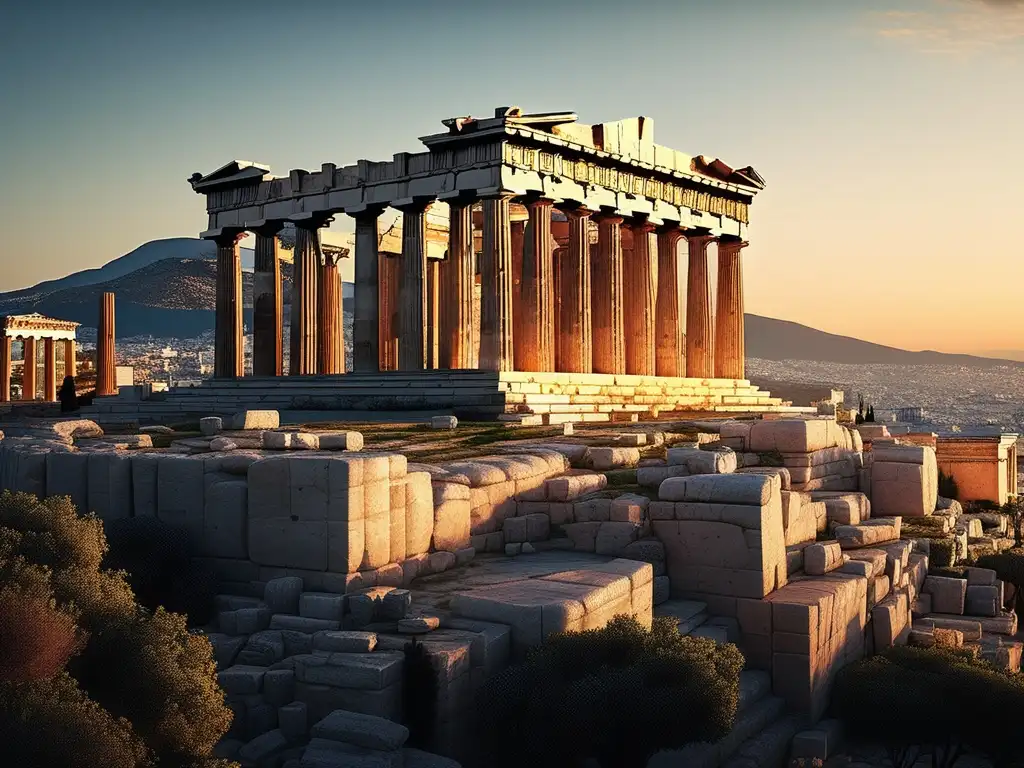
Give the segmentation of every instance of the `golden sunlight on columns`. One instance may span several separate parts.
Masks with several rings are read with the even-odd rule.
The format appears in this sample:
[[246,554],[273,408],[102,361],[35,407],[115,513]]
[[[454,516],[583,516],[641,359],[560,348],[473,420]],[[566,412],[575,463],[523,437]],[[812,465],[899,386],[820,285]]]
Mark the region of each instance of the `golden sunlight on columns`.
[[520,291],[520,321],[518,326],[521,336],[516,338],[516,371],[550,371],[552,352],[550,348],[552,340],[551,272],[552,268],[551,239],[551,200],[532,200],[526,204],[529,218],[526,228]]
[[378,339],[379,359],[378,364],[379,370],[398,370],[397,306],[400,259],[393,257],[380,256],[379,261],[379,318]]
[[714,239],[709,235],[696,233],[687,237],[688,255],[686,333],[686,376],[694,378],[714,378],[713,323],[710,282],[708,270],[707,246]]
[[289,375],[311,375],[318,373],[318,311],[321,264],[321,250],[319,240],[319,227],[327,222],[312,221],[296,226],[291,305],[291,329]]
[[[37,353],[36,338],[23,338],[22,395],[22,401],[35,401],[37,378]],[[96,394],[100,394],[98,388]]]
[[320,282],[318,288],[318,342],[318,372],[323,375],[333,375],[345,373],[344,334],[342,311],[342,295],[338,264],[339,254],[333,253],[324,253],[323,262],[320,268]]
[[57,393],[56,374],[56,355],[55,340],[52,338],[44,338],[44,381],[43,400],[46,402],[55,402]]
[[560,265],[560,309],[558,343],[558,356],[560,368],[563,372],[588,373],[593,372],[591,286],[591,267],[589,233],[589,224],[592,211],[581,207],[566,212],[568,224],[568,244]]
[[653,240],[654,225],[644,222],[630,225],[633,245],[631,253],[623,267],[626,374],[652,376],[656,374],[655,304],[656,300],[657,265],[656,246]]
[[64,376],[77,376],[76,341],[73,339],[68,339],[64,341]]
[[115,352],[115,295],[111,292],[106,292],[101,295],[100,306],[100,313],[97,334],[96,369],[96,394],[100,396],[117,395]]
[[623,305],[623,256],[621,238],[622,217],[615,215],[602,215],[598,218],[599,234],[597,251],[593,260],[591,281],[593,300],[593,371],[597,373],[620,374],[625,372],[624,318]]
[[449,245],[447,256],[442,271],[441,328],[439,342],[440,367],[452,369],[468,369],[473,367],[472,343],[473,306],[475,277],[472,223],[472,203],[460,201],[450,202]]
[[215,330],[214,373],[215,378],[236,378],[243,376],[243,335],[242,278],[239,242],[244,233],[229,233],[215,240],[217,249]]
[[11,338],[5,335],[0,335],[0,402],[10,402],[11,375],[12,361],[12,342]]
[[514,365],[513,300],[513,273],[510,210],[510,196],[483,200],[483,249],[481,259],[481,281],[482,287],[480,349],[480,368],[485,370],[504,371],[512,370]]
[[657,240],[657,286],[656,309],[656,375],[661,376],[685,376],[685,337],[683,330],[684,316],[682,294],[679,289],[678,246],[682,233],[677,225],[667,225],[659,230]]
[[715,378],[745,379],[744,309],[741,252],[747,243],[737,238],[721,237],[718,243],[718,278],[715,326]]

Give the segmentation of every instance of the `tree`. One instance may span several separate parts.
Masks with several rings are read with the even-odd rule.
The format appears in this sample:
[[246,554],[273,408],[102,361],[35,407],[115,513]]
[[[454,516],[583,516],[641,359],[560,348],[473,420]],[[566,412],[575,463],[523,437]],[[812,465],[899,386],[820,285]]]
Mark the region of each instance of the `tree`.
[[603,629],[552,635],[529,655],[526,662],[506,669],[485,683],[477,704],[480,763],[497,767],[525,765],[558,768],[578,765],[589,757],[605,768],[641,768],[658,749],[675,749],[696,741],[716,741],[731,729],[738,702],[738,681],[744,658],[733,645],[720,646],[705,638],[680,637],[674,619],[655,619],[653,630],[645,630],[635,619],[618,616]]
[[1017,496],[1008,498],[1007,502],[1003,504],[1000,511],[1008,517],[1013,529],[1015,545],[1018,548],[1024,545],[1024,498]]
[[[79,516],[68,498],[52,498],[41,502],[31,494],[0,493],[0,719],[0,754],[41,754],[51,762],[13,764],[143,766],[201,764],[230,725],[232,715],[219,688],[210,643],[205,637],[188,633],[184,617],[159,609],[154,612],[137,605],[124,573],[101,568],[107,549],[102,523],[93,515]],[[25,641],[29,631],[38,632],[44,653],[37,655]],[[17,724],[26,718],[39,726],[30,732]],[[103,757],[118,750],[121,759]]]

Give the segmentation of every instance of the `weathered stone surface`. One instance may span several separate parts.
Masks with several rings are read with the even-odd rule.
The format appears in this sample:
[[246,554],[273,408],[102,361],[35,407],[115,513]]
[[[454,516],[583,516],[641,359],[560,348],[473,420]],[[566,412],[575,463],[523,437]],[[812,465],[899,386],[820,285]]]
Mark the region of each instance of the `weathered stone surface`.
[[244,765],[253,765],[260,764],[286,749],[289,742],[281,730],[275,729],[254,738],[244,745],[238,752],[238,758]]
[[344,606],[344,595],[328,593],[305,592],[300,595],[299,614],[302,618],[323,619],[341,622]]
[[406,557],[425,553],[429,551],[433,534],[434,516],[433,493],[430,474],[423,472],[413,472],[406,475],[406,494],[405,513],[406,535]]
[[994,586],[972,585],[968,582],[966,591],[964,613],[971,616],[994,617],[998,615],[1002,606],[1000,600],[1000,591]]
[[685,466],[690,474],[704,474],[727,473],[735,472],[737,468],[737,455],[730,449],[726,448],[718,450],[706,450],[684,447],[668,448],[667,455],[668,466]]
[[923,592],[931,596],[932,610],[938,613],[963,615],[967,591],[967,581],[963,579],[929,576],[924,580]]
[[244,410],[234,414],[231,421],[231,430],[269,430],[278,429],[280,425],[279,412],[274,410]]
[[639,524],[644,520],[646,510],[650,502],[648,497],[635,494],[623,494],[611,500],[609,518],[611,522],[626,522]]
[[834,436],[830,441],[828,420],[775,420],[755,422],[751,425],[747,439],[747,449],[754,452],[807,453],[835,446]]
[[406,589],[394,589],[383,595],[379,602],[378,612],[382,620],[389,621],[396,621],[405,617],[411,608],[412,600],[412,593]]
[[298,614],[301,594],[303,590],[303,580],[299,577],[281,577],[267,581],[264,588],[264,601],[272,614]]
[[934,449],[927,447],[904,446],[886,449],[891,457],[896,452],[900,455],[920,457],[921,462],[879,460],[876,455],[871,467],[871,498],[876,514],[892,516],[896,515],[916,517],[931,515],[935,510],[937,499],[938,473]]
[[319,631],[313,634],[312,643],[312,649],[320,651],[350,653],[371,653],[377,645],[377,633],[358,631]]
[[320,450],[341,451],[362,451],[364,444],[364,439],[362,433],[354,431],[349,431],[345,432],[340,432],[322,433],[318,435],[318,444]]
[[340,621],[279,614],[270,616],[270,629],[291,630],[308,634],[312,634],[324,630],[340,630]]
[[219,672],[217,676],[219,685],[228,694],[239,694],[239,695],[260,693],[262,689],[264,676],[267,671],[264,667],[240,665],[235,665]]
[[855,526],[835,526],[834,535],[844,550],[871,546],[893,541],[899,539],[900,533],[901,517],[890,518],[874,518]]
[[425,634],[439,628],[440,624],[440,619],[435,616],[419,616],[400,619],[398,622],[398,631],[402,634]]
[[838,542],[817,542],[809,545],[803,550],[804,556],[804,571],[811,576],[821,576],[842,566],[844,562],[842,551]]
[[337,710],[312,726],[311,733],[314,737],[323,738],[339,741],[370,749],[391,750],[401,749],[410,734],[406,727],[383,718],[351,712]]
[[659,498],[666,501],[689,501],[762,506],[767,503],[773,494],[778,497],[781,492],[780,482],[777,477],[750,475],[726,474],[728,475],[700,475],[687,477],[667,478],[659,488]]
[[308,708],[305,702],[299,701],[295,701],[279,707],[278,714],[279,730],[291,741],[296,741],[306,736],[308,732]]
[[433,416],[431,419],[431,427],[434,429],[444,429],[451,430],[456,429],[458,425],[458,419],[454,416]]
[[743,474],[752,474],[773,475],[778,476],[780,481],[782,490],[787,492],[791,490],[792,482],[789,468],[784,467],[741,466],[734,471]]
[[635,466],[639,463],[640,457],[639,449],[633,448],[622,448],[594,447],[589,450],[591,465],[595,470],[602,471]]
[[471,514],[470,500],[466,499],[450,499],[442,502],[434,507],[432,549],[439,550],[455,551],[470,546]]
[[218,434],[223,430],[223,425],[221,417],[213,416],[201,418],[199,422],[200,430],[201,434],[205,436],[213,436]]

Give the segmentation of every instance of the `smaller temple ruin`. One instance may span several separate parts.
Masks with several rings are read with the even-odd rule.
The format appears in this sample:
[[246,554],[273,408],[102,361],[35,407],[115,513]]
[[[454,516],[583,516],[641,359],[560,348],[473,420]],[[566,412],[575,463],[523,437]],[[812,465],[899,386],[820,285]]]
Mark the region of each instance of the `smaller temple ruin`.
[[13,354],[14,343],[19,342],[21,350],[21,397],[22,401],[36,401],[39,397],[38,379],[39,347],[43,348],[43,374],[42,401],[55,402],[57,398],[58,342],[63,348],[61,359],[63,376],[76,376],[76,330],[80,324],[34,314],[0,316],[0,328],[3,332],[0,338],[0,402],[11,402],[12,376],[15,361]]

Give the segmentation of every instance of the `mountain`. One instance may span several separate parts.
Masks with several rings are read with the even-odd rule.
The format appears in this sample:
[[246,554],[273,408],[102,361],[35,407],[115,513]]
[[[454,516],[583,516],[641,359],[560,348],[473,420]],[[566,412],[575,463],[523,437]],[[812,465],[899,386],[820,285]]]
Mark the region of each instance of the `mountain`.
[[952,365],[976,367],[988,367],[1019,364],[1011,360],[927,351],[910,351],[825,332],[793,322],[747,314],[745,318],[745,343],[747,357],[771,360],[806,360],[852,364],[926,365]]

